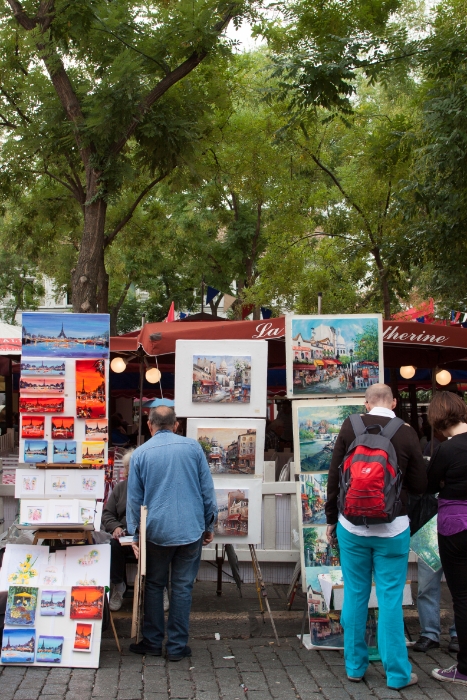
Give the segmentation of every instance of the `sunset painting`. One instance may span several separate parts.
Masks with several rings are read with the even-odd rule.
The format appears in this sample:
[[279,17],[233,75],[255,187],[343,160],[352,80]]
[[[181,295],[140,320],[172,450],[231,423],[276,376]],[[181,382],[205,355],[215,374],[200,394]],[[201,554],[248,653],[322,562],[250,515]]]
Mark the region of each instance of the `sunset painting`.
[[98,586],[80,586],[71,588],[71,596],[70,619],[95,619],[102,620],[103,607],[104,587]]
[[90,652],[91,650],[92,641],[93,623],[86,623],[76,622],[75,638],[73,648],[74,651],[85,652]]
[[19,409],[21,413],[53,413],[62,412],[64,409],[64,399],[59,397],[55,398],[30,398],[20,397],[19,402]]
[[53,416],[51,420],[52,435],[52,439],[73,439],[74,435],[74,417],[69,417]]
[[88,441],[108,441],[108,421],[105,419],[95,419],[93,420],[86,420],[85,425],[85,439]]
[[44,395],[49,394],[64,394],[65,384],[63,377],[48,378],[40,377],[25,377],[21,376],[19,384],[20,392],[22,394],[40,394]]
[[44,438],[44,431],[45,421],[43,416],[22,416],[21,425],[21,437],[24,439],[39,439]]
[[106,397],[105,374],[105,364],[103,360],[76,360],[76,415],[80,418],[106,418]]

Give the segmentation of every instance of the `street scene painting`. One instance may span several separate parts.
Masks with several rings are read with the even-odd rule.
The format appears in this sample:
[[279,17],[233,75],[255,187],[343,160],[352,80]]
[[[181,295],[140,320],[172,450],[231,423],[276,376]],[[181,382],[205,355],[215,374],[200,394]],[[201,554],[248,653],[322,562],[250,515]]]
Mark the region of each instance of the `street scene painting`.
[[37,643],[36,658],[36,662],[60,664],[62,659],[64,637],[58,636],[40,635]]
[[289,316],[286,325],[287,377],[288,396],[293,397],[310,395],[343,394],[363,394],[368,386],[383,380],[382,353],[382,317],[378,314],[363,315],[331,316]]
[[24,443],[24,463],[48,463],[48,442],[44,440],[26,440]]
[[1,661],[6,664],[17,663],[21,664],[34,662],[36,639],[36,629],[10,629],[4,628],[2,640]]
[[441,568],[441,563],[439,555],[437,527],[437,514],[412,536],[410,540],[410,548],[435,572]]
[[249,502],[248,495],[248,489],[221,489],[215,488],[218,510],[218,519],[214,530],[215,536],[225,536],[246,537],[248,534],[248,506]]
[[303,543],[304,567],[336,566],[340,565],[338,548],[329,544],[326,537],[326,525],[304,525],[302,530],[303,532]]
[[92,619],[101,620],[103,612],[104,587],[98,586],[80,586],[71,588],[71,598],[70,619]]
[[251,356],[243,355],[208,355],[206,356],[193,356],[193,368],[192,401],[196,403],[249,403],[251,391]]
[[75,441],[57,440],[52,443],[52,462],[58,464],[72,464],[76,463],[77,445]]
[[63,412],[64,408],[64,399],[59,397],[55,398],[46,398],[20,397],[19,402],[19,409],[21,413],[50,413]]
[[44,438],[45,420],[43,416],[25,416],[27,415],[21,417],[21,437],[24,439],[39,439]]
[[256,446],[256,429],[237,428],[233,426],[228,428],[197,428],[197,439],[204,452],[212,474],[255,474]]
[[10,586],[8,592],[5,616],[5,624],[19,626],[34,626],[38,594],[38,588],[26,586]]
[[[341,615],[341,611],[330,611],[325,617],[315,617],[313,610],[313,605],[309,605],[310,639],[312,647],[325,648],[329,650],[338,650],[344,648],[344,631],[340,621]],[[373,648],[377,646],[377,610],[372,609],[368,611],[366,624],[365,641],[369,648]]]
[[93,627],[93,623],[87,623],[77,622],[76,624],[73,648],[74,651],[83,652],[91,652],[92,643]]
[[303,525],[322,525],[326,524],[325,505],[327,492],[328,472],[324,473],[311,473],[307,475],[300,474],[300,500]]
[[53,378],[31,377],[25,377],[21,376],[19,384],[20,394],[40,394],[44,395],[51,394],[63,394],[65,389],[65,379],[58,377]]
[[106,396],[105,373],[105,364],[103,360],[97,359],[92,360],[76,360],[76,414],[78,418],[106,418]]
[[74,424],[75,420],[74,417],[69,417],[53,416],[51,420],[51,436],[54,441],[59,439],[66,440],[73,439],[74,435]]
[[64,617],[65,613],[66,597],[66,591],[56,590],[43,590],[41,595],[40,610],[40,615],[43,616]]
[[108,421],[105,419],[95,419],[91,420],[85,420],[85,437],[86,441],[108,441]]
[[338,434],[345,419],[355,413],[366,413],[365,407],[360,399],[350,397],[348,398],[295,401],[293,403],[294,437],[294,452],[300,465],[300,472],[328,471],[330,466],[334,447]]
[[65,361],[62,360],[50,361],[39,359],[31,358],[28,360],[23,360],[20,365],[21,371],[21,376],[38,376],[42,377],[57,376],[65,376]]
[[22,313],[22,357],[39,358],[43,357],[76,358],[108,358],[110,333],[109,318],[108,314],[64,314],[41,313]]

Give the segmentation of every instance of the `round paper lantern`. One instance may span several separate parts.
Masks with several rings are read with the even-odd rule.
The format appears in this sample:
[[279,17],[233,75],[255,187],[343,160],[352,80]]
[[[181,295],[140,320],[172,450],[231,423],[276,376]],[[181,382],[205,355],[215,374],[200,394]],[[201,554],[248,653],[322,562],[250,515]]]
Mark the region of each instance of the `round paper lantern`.
[[437,383],[443,386],[448,385],[451,381],[452,378],[450,372],[446,370],[441,370],[436,373],[436,379]]
[[146,379],[149,383],[155,383],[159,382],[161,377],[161,373],[159,369],[157,368],[152,368],[148,370],[147,370],[145,375]]
[[120,373],[124,372],[126,368],[126,364],[125,360],[121,357],[116,357],[111,361],[110,365],[111,369],[116,373]]
[[413,366],[409,365],[410,366],[404,366],[400,367],[400,372],[401,376],[405,379],[410,379],[414,377],[416,370],[417,369]]

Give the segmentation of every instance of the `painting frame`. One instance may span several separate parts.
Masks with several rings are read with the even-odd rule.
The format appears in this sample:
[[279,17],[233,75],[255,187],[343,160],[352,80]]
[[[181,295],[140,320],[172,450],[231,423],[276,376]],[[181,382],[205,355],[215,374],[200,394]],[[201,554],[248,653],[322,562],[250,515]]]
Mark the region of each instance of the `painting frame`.
[[229,491],[233,492],[244,491],[248,491],[248,526],[246,536],[230,535],[224,535],[214,534],[213,546],[217,544],[226,544],[257,545],[261,543],[262,499],[262,479],[255,477],[249,477],[242,480],[237,477],[217,477],[216,475],[213,479],[216,496],[218,491]]
[[40,499],[32,500],[22,498],[20,506],[20,523],[23,525],[39,525],[49,523],[49,501],[46,499],[38,500]]
[[[75,624],[73,647],[73,652],[80,652],[91,653],[94,633],[94,622],[76,620],[76,626]],[[89,635],[83,634],[89,630]],[[90,639],[87,639],[88,635]],[[82,631],[80,632],[80,627]]]
[[22,499],[29,499],[37,497],[44,497],[45,491],[45,471],[40,469],[16,469],[15,492],[15,498]]

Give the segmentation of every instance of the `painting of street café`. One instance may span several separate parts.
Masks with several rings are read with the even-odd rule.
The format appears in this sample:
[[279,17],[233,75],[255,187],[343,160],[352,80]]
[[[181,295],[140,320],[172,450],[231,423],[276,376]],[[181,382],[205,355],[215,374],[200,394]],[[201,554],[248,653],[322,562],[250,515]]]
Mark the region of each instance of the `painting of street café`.
[[233,536],[246,537],[248,533],[248,489],[237,490],[229,489],[216,489],[216,495],[218,510],[218,520],[215,526],[215,535],[224,536]]
[[326,500],[328,477],[328,472],[312,474],[300,475],[300,495],[302,511],[302,521],[303,525],[321,525],[326,524],[326,519],[324,507]]
[[228,427],[224,428],[198,428],[198,441],[205,454],[212,474],[255,474],[256,429]]
[[193,356],[193,363],[192,402],[197,403],[232,403],[236,402],[249,403],[251,390],[251,356],[221,356]]
[[381,320],[378,314],[340,317],[321,317],[301,316],[289,318],[287,328],[288,396],[335,394],[364,393],[369,386],[380,381],[382,366],[382,341]]

